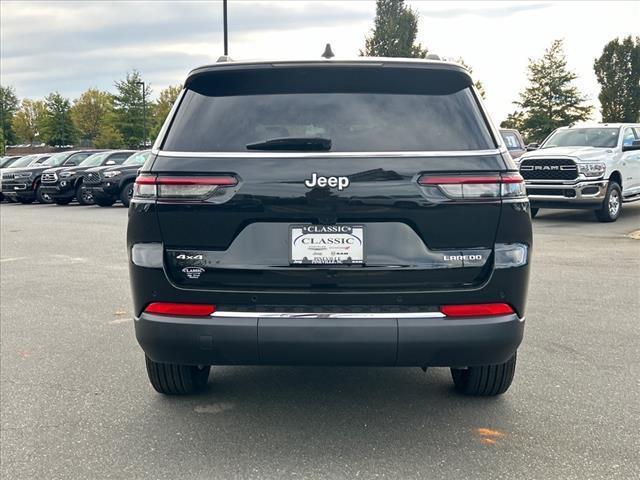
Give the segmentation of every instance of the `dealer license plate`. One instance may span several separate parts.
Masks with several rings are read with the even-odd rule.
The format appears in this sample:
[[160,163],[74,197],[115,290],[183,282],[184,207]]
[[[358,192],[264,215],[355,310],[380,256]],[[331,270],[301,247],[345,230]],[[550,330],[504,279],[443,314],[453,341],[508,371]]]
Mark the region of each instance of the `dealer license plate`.
[[364,227],[353,225],[292,225],[290,229],[290,263],[295,264],[364,264]]

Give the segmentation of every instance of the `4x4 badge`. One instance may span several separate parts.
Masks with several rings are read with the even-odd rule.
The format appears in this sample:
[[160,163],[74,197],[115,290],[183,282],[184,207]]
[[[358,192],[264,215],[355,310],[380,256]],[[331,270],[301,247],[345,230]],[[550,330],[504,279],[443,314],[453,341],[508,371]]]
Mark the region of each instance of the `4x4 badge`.
[[320,187],[325,187],[336,188],[340,191],[349,186],[350,182],[348,177],[344,176],[331,176],[327,177],[323,176],[319,176],[316,172],[313,172],[310,179],[304,181],[305,186],[309,188]]

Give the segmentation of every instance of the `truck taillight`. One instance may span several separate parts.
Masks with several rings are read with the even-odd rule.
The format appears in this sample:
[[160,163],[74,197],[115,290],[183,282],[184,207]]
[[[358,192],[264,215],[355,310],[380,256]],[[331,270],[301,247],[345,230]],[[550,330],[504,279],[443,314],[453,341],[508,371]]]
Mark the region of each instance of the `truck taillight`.
[[235,176],[229,175],[203,176],[169,176],[141,175],[136,178],[134,193],[134,199],[141,199],[200,200],[205,200],[219,193],[221,189],[228,187],[233,187],[238,185],[238,180]]
[[520,174],[514,173],[508,173],[506,174],[470,175],[423,175],[418,179],[418,183],[422,186],[438,188],[443,194],[452,199],[468,199],[473,200],[477,199],[508,198],[522,198],[526,197],[526,191],[524,181]]

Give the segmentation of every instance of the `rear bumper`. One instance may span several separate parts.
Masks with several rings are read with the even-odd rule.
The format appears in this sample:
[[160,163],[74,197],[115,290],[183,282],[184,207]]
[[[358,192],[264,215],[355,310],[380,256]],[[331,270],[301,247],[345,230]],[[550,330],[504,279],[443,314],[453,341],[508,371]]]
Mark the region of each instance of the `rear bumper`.
[[404,318],[288,318],[249,316],[225,316],[219,312],[214,316],[203,318],[166,316],[143,313],[135,321],[136,338],[146,354],[156,362],[198,365],[364,365],[391,366],[453,366],[460,367],[503,363],[514,354],[522,339],[525,321],[514,314],[501,316],[463,319],[436,318],[432,316]]
[[527,193],[532,207],[561,208],[579,208],[583,207],[590,208],[598,205],[602,203],[605,197],[608,186],[608,180],[596,180],[592,181],[581,181],[571,184],[552,184],[533,181],[527,181],[526,184]]

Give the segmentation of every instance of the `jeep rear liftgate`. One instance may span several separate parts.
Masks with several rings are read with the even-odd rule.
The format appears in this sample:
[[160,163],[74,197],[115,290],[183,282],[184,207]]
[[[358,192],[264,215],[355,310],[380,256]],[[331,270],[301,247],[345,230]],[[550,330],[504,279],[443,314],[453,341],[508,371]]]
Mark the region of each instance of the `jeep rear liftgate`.
[[139,178],[138,189],[155,196],[165,255],[166,272],[173,284],[189,289],[325,291],[397,289],[426,290],[471,287],[484,283],[492,272],[494,245],[506,186],[514,181],[503,174],[507,168],[466,77],[454,71],[346,65],[340,68],[256,68],[249,83],[237,70],[223,68],[191,76],[151,173]]

